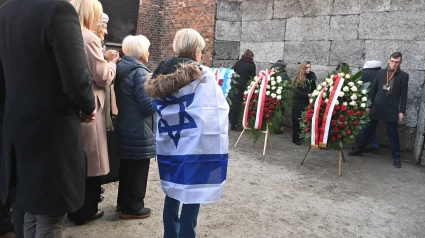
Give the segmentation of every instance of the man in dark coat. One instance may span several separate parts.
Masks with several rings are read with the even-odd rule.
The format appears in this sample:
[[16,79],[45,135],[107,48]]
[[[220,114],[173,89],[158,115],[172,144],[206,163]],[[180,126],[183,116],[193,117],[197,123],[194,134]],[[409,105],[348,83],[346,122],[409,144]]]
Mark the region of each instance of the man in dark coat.
[[80,121],[90,122],[94,120],[95,102],[83,44],[82,34],[78,16],[73,6],[66,1],[54,0],[10,0],[0,7],[0,85],[5,86],[5,95],[1,95],[0,108],[4,110],[3,139],[3,152],[0,167],[0,199],[5,204],[12,186],[16,184],[16,197],[14,208],[25,212],[24,237],[61,237],[61,230],[65,213],[73,212],[82,206],[84,198],[86,168],[85,155],[82,144]]
[[400,69],[400,65],[402,62],[402,54],[399,52],[393,52],[388,61],[388,69],[383,69],[378,71],[369,94],[372,104],[369,114],[371,121],[366,125],[365,133],[361,137],[356,149],[350,152],[349,155],[357,156],[361,155],[366,146],[367,142],[370,138],[379,121],[383,121],[387,124],[387,129],[393,156],[393,163],[395,168],[401,168],[400,155],[400,150],[398,133],[397,128],[397,124],[403,122],[406,111],[409,75],[401,70]]

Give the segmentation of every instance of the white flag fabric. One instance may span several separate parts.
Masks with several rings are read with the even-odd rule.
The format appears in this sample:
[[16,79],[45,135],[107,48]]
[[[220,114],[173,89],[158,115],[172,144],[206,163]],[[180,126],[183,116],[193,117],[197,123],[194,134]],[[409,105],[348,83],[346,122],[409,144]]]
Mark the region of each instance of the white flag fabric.
[[157,147],[157,154],[161,185],[165,194],[186,204],[218,202],[223,192],[224,185],[226,181],[228,158],[228,117],[229,107],[224,97],[221,89],[217,84],[211,69],[202,65],[202,77],[187,85],[171,96],[161,99],[152,100],[158,114],[158,128],[156,133]]

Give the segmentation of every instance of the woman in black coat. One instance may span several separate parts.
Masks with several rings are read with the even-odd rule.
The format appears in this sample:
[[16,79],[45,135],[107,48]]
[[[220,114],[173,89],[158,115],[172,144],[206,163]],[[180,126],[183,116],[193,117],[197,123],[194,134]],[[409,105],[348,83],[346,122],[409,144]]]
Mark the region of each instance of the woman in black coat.
[[309,99],[311,98],[311,94],[316,88],[316,80],[317,78],[314,72],[311,71],[311,64],[308,60],[299,66],[293,79],[292,83],[294,87],[293,103],[292,108],[292,112],[293,132],[292,139],[293,143],[299,145],[301,144],[300,140],[299,135],[301,131],[300,130],[299,119],[301,118],[301,114],[309,103]]
[[114,88],[115,89],[118,112],[117,124],[116,128],[118,155],[121,159],[120,166],[119,186],[117,206],[117,210],[121,211],[120,217],[124,219],[139,219],[148,217],[151,213],[151,209],[144,207],[144,201],[146,190],[150,159],[154,157],[156,152],[155,143],[155,138],[153,134],[153,115],[155,111],[150,99],[144,90],[144,83],[150,71],[145,65],[147,64],[149,55],[148,49],[150,45],[149,41],[145,36],[140,35],[136,36],[127,36],[123,41],[123,51],[125,55],[118,64],[117,71],[117,76]]
[[238,90],[237,94],[233,96],[232,100],[232,104],[230,112],[230,120],[231,130],[237,130],[237,127],[240,122],[238,122],[240,112],[243,99],[244,92],[246,89],[247,84],[251,78],[256,76],[256,66],[253,61],[254,55],[251,50],[247,49],[242,56],[241,59],[236,62],[232,68],[233,68],[236,73],[240,75],[240,80],[237,86],[237,90]]

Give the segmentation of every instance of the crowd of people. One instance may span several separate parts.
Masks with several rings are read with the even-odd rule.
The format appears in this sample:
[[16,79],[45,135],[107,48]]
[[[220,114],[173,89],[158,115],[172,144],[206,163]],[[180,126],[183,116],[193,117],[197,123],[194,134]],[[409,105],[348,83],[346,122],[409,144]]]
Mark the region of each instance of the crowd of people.
[[[206,42],[196,30],[188,28],[177,31],[173,43],[174,56],[163,60],[153,72],[148,67],[150,42],[144,35],[128,36],[123,39],[121,52],[105,49],[104,39],[109,19],[98,0],[74,0],[66,1],[44,0],[10,0],[0,8],[0,121],[2,153],[0,167],[0,238],[61,237],[65,217],[79,226],[100,218],[105,214],[99,207],[104,190],[101,186],[101,178],[110,172],[107,137],[107,131],[114,130],[117,138],[117,154],[120,159],[118,196],[116,209],[121,219],[141,219],[149,217],[152,212],[145,204],[150,160],[157,156],[162,188],[165,194],[163,214],[164,238],[195,237],[200,204],[218,201],[222,192],[227,170],[229,119],[231,130],[238,130],[240,111],[247,82],[257,74],[253,52],[248,48],[232,68],[241,76],[237,94],[233,97],[231,111],[210,69],[201,63]],[[386,122],[394,159],[394,167],[401,167],[397,125],[403,120],[406,109],[408,74],[400,70],[402,59],[401,53],[397,52],[390,56],[387,68],[381,69],[380,61],[367,61],[364,66],[362,80],[373,84],[369,96],[373,102],[370,113],[371,122],[362,130],[358,144],[349,155],[361,155],[370,140],[370,148],[379,148],[374,129],[380,120]],[[316,76],[309,61],[301,62],[291,82],[294,87],[292,114],[293,129],[292,142],[301,145],[299,120],[316,86]],[[203,166],[184,165],[185,160],[216,161],[216,155],[221,159],[211,178]],[[207,193],[194,193],[191,186],[196,186],[196,190],[209,189]],[[277,61],[273,68],[285,68],[283,61]],[[181,165],[188,171],[182,172],[176,167]],[[290,80],[286,73],[283,80]],[[112,110],[118,116],[114,120]],[[188,128],[199,131],[187,132]],[[219,146],[208,146],[215,142]],[[213,181],[216,186],[207,183]]]

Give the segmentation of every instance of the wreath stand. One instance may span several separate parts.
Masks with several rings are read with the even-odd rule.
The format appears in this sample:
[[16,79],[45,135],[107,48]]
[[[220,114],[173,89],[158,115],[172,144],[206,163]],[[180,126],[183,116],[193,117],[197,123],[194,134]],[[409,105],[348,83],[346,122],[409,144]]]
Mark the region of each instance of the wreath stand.
[[[340,148],[339,153],[339,176],[343,175],[342,174],[342,162],[345,162],[345,158],[344,155],[343,150],[344,149]],[[300,164],[301,165],[303,165],[306,158],[308,154],[312,147],[310,146],[305,155],[303,159]]]
[[[265,155],[266,151],[267,144],[268,140],[271,148],[271,144],[269,136],[270,132],[269,130],[269,126],[267,123],[267,127],[265,131],[261,131],[264,133],[265,133],[265,139],[264,144],[263,155]],[[245,131],[246,130],[250,130],[250,128],[245,128],[245,126],[239,137],[234,147],[236,147],[243,134]]]

